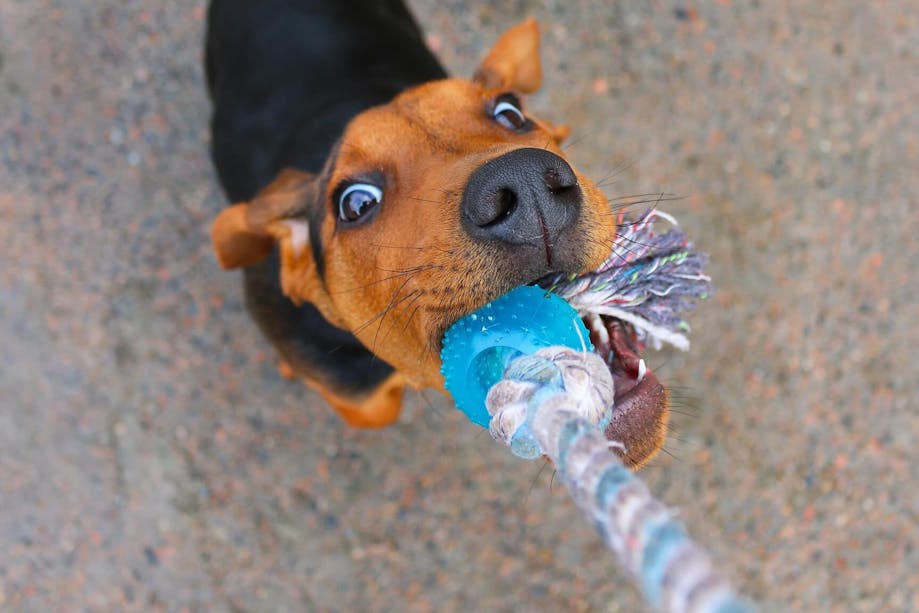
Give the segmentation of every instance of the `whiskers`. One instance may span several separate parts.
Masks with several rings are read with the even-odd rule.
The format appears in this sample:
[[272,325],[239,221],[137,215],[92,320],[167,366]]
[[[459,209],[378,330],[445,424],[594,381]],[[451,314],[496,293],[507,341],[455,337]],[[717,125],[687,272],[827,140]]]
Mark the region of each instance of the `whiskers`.
[[622,162],[614,167],[605,175],[595,182],[596,186],[599,188],[607,187],[614,184],[619,176],[629,170],[635,165],[635,161],[628,161],[626,162]]
[[[611,241],[600,240],[593,236],[588,235],[586,239],[587,243],[592,246],[602,246],[605,253],[609,254],[622,262],[628,262],[640,256],[650,246],[629,235],[632,227],[645,223],[645,219],[648,214],[658,208],[661,203],[683,200],[685,198],[665,192],[651,192],[607,198],[609,209],[616,219],[616,230],[615,238]],[[639,213],[626,217],[625,213],[630,209],[643,205],[647,207]]]
[[381,338],[380,332],[384,327],[387,319],[400,310],[405,311],[413,307],[412,313],[406,319],[402,327],[403,332],[407,329],[419,308],[422,297],[428,294],[429,290],[411,283],[420,275],[435,270],[443,269],[442,264],[428,263],[403,269],[390,270],[378,267],[378,270],[392,274],[363,285],[345,290],[350,292],[362,290],[372,286],[401,279],[401,283],[394,289],[386,306],[380,311],[352,330],[353,334],[357,335],[376,323],[376,329],[370,348],[373,353],[377,354],[376,347],[379,342],[385,342],[395,326],[390,326]]
[[409,277],[406,282],[419,273],[431,270],[442,269],[443,266],[435,264],[426,264],[418,266],[401,269],[391,269],[378,268],[378,270],[391,274],[371,282],[337,291],[328,292],[333,295],[344,294],[363,290],[382,283],[403,277]]
[[[699,449],[699,444],[695,437],[686,432],[691,432],[690,423],[699,418],[701,411],[701,401],[692,386],[664,384],[668,398],[668,411],[670,415],[665,438],[660,448],[660,452],[673,460],[680,462],[692,460],[693,456]],[[670,462],[665,458],[659,455],[644,465],[643,470],[651,470],[666,466]],[[652,368],[660,376],[661,370],[665,370],[670,363],[666,362]]]
[[369,246],[378,249],[406,250],[417,251],[426,251],[430,250],[447,255],[454,255],[452,250],[442,248],[435,245],[394,245],[379,243],[370,243]]
[[689,386],[665,386],[670,400],[670,412],[685,418],[694,420],[699,418],[701,411],[701,406],[699,398]]
[[[609,205],[610,211],[614,213],[618,213],[633,207],[646,204],[650,205],[649,209],[655,209],[663,202],[669,202],[682,200],[685,198],[665,192],[655,192],[653,193],[648,193],[620,196],[613,198],[607,197]],[[634,222],[623,222],[627,224]]]

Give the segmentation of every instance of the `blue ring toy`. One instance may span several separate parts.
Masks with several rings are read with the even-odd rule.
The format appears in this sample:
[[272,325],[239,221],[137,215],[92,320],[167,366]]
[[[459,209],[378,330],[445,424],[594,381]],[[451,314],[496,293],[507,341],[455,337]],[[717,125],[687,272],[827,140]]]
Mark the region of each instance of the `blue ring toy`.
[[560,297],[537,286],[522,286],[487,304],[453,324],[444,335],[441,359],[446,388],[458,408],[463,411],[472,422],[487,429],[490,418],[484,403],[489,389],[502,378],[505,369],[511,360],[522,355],[529,355],[542,348],[559,345],[585,351],[593,351],[588,332],[576,310]]

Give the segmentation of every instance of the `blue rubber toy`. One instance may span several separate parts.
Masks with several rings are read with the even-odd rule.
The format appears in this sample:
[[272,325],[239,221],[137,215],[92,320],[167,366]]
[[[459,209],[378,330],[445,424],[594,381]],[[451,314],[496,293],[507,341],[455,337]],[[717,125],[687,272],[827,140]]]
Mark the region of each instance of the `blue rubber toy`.
[[485,406],[485,399],[489,389],[502,378],[506,366],[515,358],[554,345],[562,345],[581,351],[593,350],[588,332],[576,310],[556,294],[536,286],[522,286],[487,304],[453,324],[446,332],[441,353],[442,371],[447,389],[458,408],[464,412],[472,422],[487,429],[490,417]]

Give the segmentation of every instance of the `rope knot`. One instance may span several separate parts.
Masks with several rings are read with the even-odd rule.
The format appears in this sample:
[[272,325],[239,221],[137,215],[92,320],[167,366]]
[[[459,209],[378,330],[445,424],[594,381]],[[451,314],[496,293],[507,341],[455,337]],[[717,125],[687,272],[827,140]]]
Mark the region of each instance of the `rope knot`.
[[532,432],[533,417],[539,411],[562,409],[575,413],[593,425],[604,429],[609,420],[614,399],[614,387],[611,374],[601,358],[594,353],[577,351],[566,347],[555,346],[542,349],[533,354],[519,357],[509,364],[502,380],[493,386],[486,397],[486,406],[491,417],[490,431],[494,439],[510,447],[512,452],[519,457],[533,460],[543,454]]

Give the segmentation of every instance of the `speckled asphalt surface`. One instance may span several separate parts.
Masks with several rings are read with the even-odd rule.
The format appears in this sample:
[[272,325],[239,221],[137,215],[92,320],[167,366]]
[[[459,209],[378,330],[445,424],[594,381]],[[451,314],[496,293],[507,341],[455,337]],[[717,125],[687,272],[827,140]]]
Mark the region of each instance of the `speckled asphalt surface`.
[[[0,555],[0,611],[643,611],[636,594],[546,469],[516,461],[432,394],[413,397],[399,425],[379,432],[350,431],[306,388],[277,376],[271,352],[243,311],[238,277],[217,269],[205,238],[210,218],[223,205],[206,154],[208,108],[199,62],[204,10],[201,2],[5,0],[0,5]],[[532,101],[546,116],[573,124],[572,159],[596,177],[614,174],[609,196],[664,191],[686,197],[668,207],[712,257],[711,271],[721,291],[696,314],[693,351],[653,357],[682,402],[667,452],[642,473],[656,492],[681,510],[693,533],[766,611],[919,611],[919,358],[919,5],[910,0],[871,3],[737,2],[481,2],[411,2],[448,68],[467,75],[499,31],[530,14],[543,22],[547,88]]]

